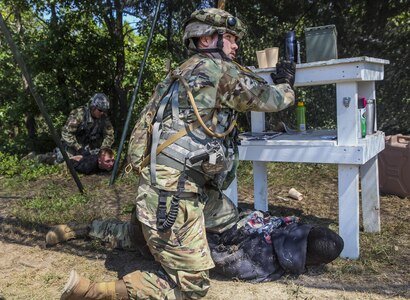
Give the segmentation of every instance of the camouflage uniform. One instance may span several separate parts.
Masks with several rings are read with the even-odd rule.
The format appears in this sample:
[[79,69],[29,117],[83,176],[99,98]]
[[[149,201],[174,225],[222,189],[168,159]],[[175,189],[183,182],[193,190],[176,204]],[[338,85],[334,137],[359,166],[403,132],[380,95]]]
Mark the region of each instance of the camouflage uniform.
[[[231,130],[237,112],[255,111],[268,112],[275,112],[286,108],[294,103],[294,92],[289,84],[269,85],[263,79],[229,59],[221,49],[210,53],[199,53],[192,56],[158,85],[154,94],[131,135],[128,153],[131,163],[140,162],[147,157],[146,144],[132,138],[147,128],[152,134],[151,141],[148,141],[148,151],[151,155],[149,164],[138,168],[140,180],[136,200],[136,215],[142,226],[142,231],[151,252],[165,272],[158,274],[137,271],[123,277],[131,299],[197,299],[205,296],[209,288],[208,270],[214,267],[206,237],[204,214],[204,205],[208,199],[223,200],[221,190],[229,185],[235,174],[237,151],[236,130]],[[222,31],[232,33],[239,38],[244,34],[240,21],[236,19],[232,22],[230,14],[217,9],[209,9],[193,12],[193,19],[188,21],[184,38],[189,49],[193,46],[188,40],[205,35],[204,28],[215,25],[210,29],[218,31],[218,39],[222,40]],[[192,150],[204,149],[215,142],[221,151],[218,162],[204,161],[189,165],[185,159],[186,168],[182,168],[184,159]],[[179,196],[178,209],[175,222],[169,230],[160,230],[157,217],[164,199],[168,212],[174,196]],[[155,148],[166,140],[180,129],[206,118],[211,115],[206,121],[206,127],[212,128],[215,136],[210,136],[203,127],[191,128],[187,134],[156,154]],[[207,221],[208,225],[222,230],[236,219],[235,209],[231,214],[223,217],[213,223],[211,215]],[[212,204],[212,210],[218,209],[219,205]],[[159,107],[156,112],[149,111],[153,107]],[[211,35],[212,31],[205,31],[206,35]],[[232,25],[234,29],[230,30],[226,27]]]
[[[189,178],[185,181],[184,198],[180,200],[177,220],[171,230],[163,232],[157,230],[157,214],[159,194],[163,191],[168,192],[167,203],[169,207],[171,195],[176,193],[178,181],[181,175],[181,171],[169,166],[158,163],[156,167],[156,185],[151,185],[150,166],[145,167],[141,172],[136,202],[136,209],[137,217],[143,225],[143,232],[152,253],[176,284],[168,283],[158,276],[148,276],[140,272],[127,275],[123,278],[132,296],[143,299],[147,298],[164,299],[164,295],[171,297],[169,293],[176,297],[180,292],[187,298],[195,299],[205,295],[209,286],[208,270],[214,266],[206,239],[203,212],[203,201],[211,191],[215,190],[211,183],[200,185]],[[187,81],[192,89],[195,100],[202,115],[211,114],[216,107],[216,102],[219,102],[221,110],[250,111],[279,111],[294,103],[294,92],[288,84],[284,84],[276,86],[266,84],[263,80],[232,62],[197,54],[192,57],[177,70]],[[179,91],[180,108],[188,106],[186,99],[186,91],[181,87]],[[163,132],[171,128],[172,119],[170,118],[163,123]],[[182,114],[180,118],[195,119],[191,114],[187,116]],[[158,90],[169,83],[169,78],[160,85]],[[161,92],[157,92],[158,97],[162,96]],[[145,285],[150,287],[146,292]],[[234,146],[229,140],[227,144]],[[206,177],[205,181],[213,181]]]
[[[206,296],[210,283],[208,270],[214,267],[206,236],[206,227],[219,232],[231,227],[237,220],[236,208],[222,195],[222,190],[229,185],[235,174],[238,156],[235,124],[237,112],[255,111],[276,112],[286,108],[294,103],[294,93],[289,82],[271,86],[261,78],[231,60],[237,49],[237,42],[245,33],[242,22],[223,10],[211,8],[194,12],[184,26],[184,41],[189,50],[197,52],[159,84],[131,134],[128,151],[128,156],[139,177],[139,182],[135,210],[136,217],[140,222],[142,234],[152,255],[161,265],[161,270],[154,272],[135,271],[122,277],[130,299],[198,299]],[[113,235],[126,240],[120,231],[131,233],[131,228],[120,224],[117,232],[115,228],[108,229]],[[83,278],[72,289],[70,283],[62,294],[77,295],[77,286],[90,284]],[[216,49],[211,43],[199,44],[196,38],[211,36],[212,43],[216,42]],[[207,218],[205,222],[204,207],[208,200]],[[294,80],[294,71],[290,70],[290,78]],[[237,38],[233,42],[232,35]]]
[[[129,251],[137,251],[144,256],[148,258],[151,254],[145,250],[146,242],[142,232],[141,224],[136,218],[135,209],[131,215],[130,221],[120,221],[115,219],[101,220],[94,220],[89,226],[87,234],[90,238],[97,239],[107,244],[113,248]],[[216,191],[210,191],[209,198],[204,207],[203,213],[204,213],[206,231],[209,232],[221,233],[230,228],[238,222],[238,213],[237,209],[231,201],[224,195]]]
[[145,257],[149,257],[151,255],[146,248],[146,243],[142,233],[141,223],[136,220],[135,215],[135,209],[131,215],[131,219],[129,222],[125,222],[117,220],[94,220],[89,227],[89,230],[87,234],[90,238],[97,239],[109,245],[110,247],[129,251],[137,251]]
[[98,119],[92,117],[91,113],[90,104],[73,110],[70,114],[62,131],[62,142],[67,147],[67,151],[72,155],[77,155],[77,151],[82,148],[87,148],[90,150],[96,149],[105,148],[110,148],[114,141],[114,130],[109,118],[105,115]]

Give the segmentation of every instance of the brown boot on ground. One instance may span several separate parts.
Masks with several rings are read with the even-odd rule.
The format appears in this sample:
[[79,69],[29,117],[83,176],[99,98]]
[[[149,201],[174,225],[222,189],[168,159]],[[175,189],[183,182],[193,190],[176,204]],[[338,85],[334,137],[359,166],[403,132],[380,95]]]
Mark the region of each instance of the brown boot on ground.
[[46,246],[52,246],[58,243],[64,242],[73,239],[87,236],[89,230],[89,226],[87,224],[69,223],[66,225],[58,225],[51,228],[46,235]]
[[64,287],[60,300],[124,300],[129,299],[125,284],[122,280],[107,282],[93,283],[89,280],[78,275],[76,271],[72,270],[68,281]]

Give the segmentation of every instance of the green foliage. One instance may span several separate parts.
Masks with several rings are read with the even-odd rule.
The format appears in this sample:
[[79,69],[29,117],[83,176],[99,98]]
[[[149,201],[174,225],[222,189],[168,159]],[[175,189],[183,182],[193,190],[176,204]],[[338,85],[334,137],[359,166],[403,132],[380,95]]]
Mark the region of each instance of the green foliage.
[[0,175],[10,178],[12,177],[16,180],[21,180],[26,181],[33,180],[46,175],[55,174],[61,171],[61,166],[57,165],[45,165],[29,159],[26,160],[22,160],[17,157],[17,155],[11,155],[0,151]]
[[[133,112],[134,121],[130,123],[135,124],[135,119],[148,101],[154,91],[156,84],[160,82],[166,76],[165,63],[166,58],[170,59],[170,55],[165,55],[161,49],[165,49],[166,40],[162,36],[158,35],[153,39],[150,54],[147,59],[146,66],[143,75],[143,81],[136,99]],[[129,88],[130,92],[133,92],[139,73],[139,68],[142,62],[146,43],[148,38],[144,36],[134,37],[128,41],[128,45],[126,49],[127,57],[127,75],[125,79],[125,83]]]
[[[38,91],[58,132],[65,121],[70,110],[85,103],[94,92],[101,91],[110,96],[112,106],[111,117],[119,140],[139,72],[149,32],[151,28],[155,2],[126,2],[120,7],[114,7],[110,1],[7,1],[0,2],[0,10],[28,67]],[[360,56],[370,56],[389,60],[391,64],[386,66],[384,80],[377,83],[378,127],[388,134],[410,132],[410,120],[407,113],[410,107],[410,53],[408,49],[410,37],[410,16],[405,1],[361,1],[301,1],[297,0],[263,1],[236,0],[227,2],[226,9],[243,20],[247,25],[249,35],[242,41],[238,61],[244,65],[256,65],[255,51],[267,47],[278,46],[283,54],[283,38],[286,31],[294,28],[301,43],[303,62],[305,58],[304,47],[304,28],[335,23],[337,30],[338,56],[342,58]],[[39,152],[53,148],[48,128],[39,116],[39,111],[3,37],[0,33],[0,141],[0,151],[22,155],[33,150]],[[177,1],[165,0],[163,4],[134,108],[130,128],[135,122],[135,118],[148,100],[155,86],[165,75],[164,62],[168,58],[175,67],[187,54],[182,45],[182,22],[194,9],[215,6],[216,1]],[[306,101],[308,128],[334,128],[336,111],[334,98],[335,87],[331,85],[320,87],[296,88],[297,98]],[[267,129],[271,130],[280,120],[292,126],[295,122],[294,108],[279,113],[267,114]],[[249,130],[249,114],[242,114],[239,119],[241,130]]]

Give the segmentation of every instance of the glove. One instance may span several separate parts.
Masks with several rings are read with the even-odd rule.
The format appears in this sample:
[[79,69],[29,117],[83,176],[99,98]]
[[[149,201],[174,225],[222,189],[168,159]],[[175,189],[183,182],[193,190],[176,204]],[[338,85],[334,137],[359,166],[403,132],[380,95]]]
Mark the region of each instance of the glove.
[[295,79],[296,64],[294,62],[286,61],[282,61],[279,63],[277,63],[276,68],[276,75],[275,73],[271,73],[271,77],[274,83],[276,84],[280,84],[287,83],[293,88],[294,83]]
[[89,150],[88,150],[84,148],[80,148],[77,152],[78,155],[86,156],[90,155],[90,154]]

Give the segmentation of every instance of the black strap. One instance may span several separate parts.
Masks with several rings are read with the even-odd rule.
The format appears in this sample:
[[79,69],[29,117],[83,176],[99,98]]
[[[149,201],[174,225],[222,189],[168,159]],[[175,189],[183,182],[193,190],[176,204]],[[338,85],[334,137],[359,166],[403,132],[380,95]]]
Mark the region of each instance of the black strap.
[[179,208],[180,195],[184,190],[185,183],[187,179],[185,172],[182,172],[181,176],[179,177],[177,189],[177,193],[173,195],[170,205],[170,209],[168,215],[166,212],[166,203],[167,197],[169,193],[165,191],[160,191],[159,196],[159,200],[157,214],[157,229],[160,231],[165,231],[171,228],[174,224],[176,220],[178,214]]
[[223,50],[223,35],[225,31],[223,30],[218,30],[218,36],[217,47],[215,48],[201,48],[203,49],[197,48],[189,48],[191,51],[199,53],[216,53],[220,54],[222,59],[226,61],[232,61],[225,53]]
[[159,231],[165,231],[171,228],[174,224],[176,220],[178,214],[179,208],[179,203],[180,197],[177,195],[173,195],[172,197],[170,209],[169,213],[166,216],[166,218],[164,222],[159,221],[158,219],[158,223],[157,227]]
[[157,226],[159,230],[160,228],[166,220],[167,217],[166,212],[166,202],[168,194],[168,192],[164,191],[160,191],[159,196],[157,212]]
[[184,168],[184,163],[181,161],[176,160],[175,157],[170,157],[165,153],[163,152],[158,155],[157,159],[157,163],[162,165],[166,165],[171,167],[182,172],[184,171],[185,173],[193,182],[201,187],[203,187],[207,181],[211,178],[213,178],[213,176],[207,174],[202,171],[200,167],[196,168],[194,168],[191,166],[186,166],[186,168]]

